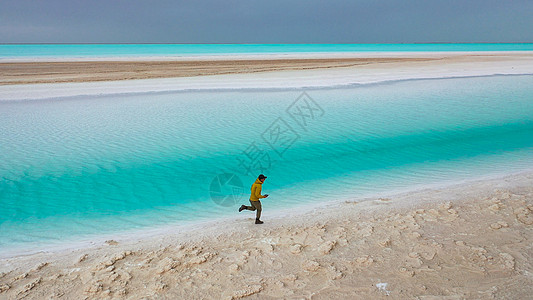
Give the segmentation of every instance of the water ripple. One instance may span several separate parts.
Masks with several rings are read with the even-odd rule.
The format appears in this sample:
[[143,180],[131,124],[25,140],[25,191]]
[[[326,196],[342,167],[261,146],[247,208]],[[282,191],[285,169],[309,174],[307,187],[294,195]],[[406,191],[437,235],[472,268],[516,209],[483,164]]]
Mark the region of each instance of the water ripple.
[[[326,113],[303,128],[287,115],[286,109],[299,95],[293,91],[252,92],[205,92],[63,100],[59,101],[0,103],[0,244],[13,245],[109,231],[160,225],[233,213],[239,201],[246,202],[250,184],[261,169],[246,175],[239,162],[246,158],[244,151],[253,143],[273,159],[266,172],[269,177],[264,189],[273,196],[265,201],[265,208],[271,209],[381,192],[430,183],[464,179],[489,173],[530,167],[533,160],[533,105],[532,76],[401,82],[393,84],[313,91],[311,95]],[[244,185],[242,197],[231,207],[218,206],[210,198],[210,181],[220,172],[236,173]],[[280,116],[298,133],[299,139],[280,156],[280,145],[270,146],[261,134]]]

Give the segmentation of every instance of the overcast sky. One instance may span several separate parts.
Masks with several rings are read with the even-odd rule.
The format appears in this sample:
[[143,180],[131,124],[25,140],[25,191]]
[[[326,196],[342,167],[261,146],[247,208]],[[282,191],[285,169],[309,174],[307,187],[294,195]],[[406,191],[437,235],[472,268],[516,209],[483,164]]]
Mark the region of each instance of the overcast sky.
[[188,1],[152,0],[0,0],[0,43],[413,43],[436,42],[533,42],[533,0],[528,0],[356,0],[263,0],[192,0]]

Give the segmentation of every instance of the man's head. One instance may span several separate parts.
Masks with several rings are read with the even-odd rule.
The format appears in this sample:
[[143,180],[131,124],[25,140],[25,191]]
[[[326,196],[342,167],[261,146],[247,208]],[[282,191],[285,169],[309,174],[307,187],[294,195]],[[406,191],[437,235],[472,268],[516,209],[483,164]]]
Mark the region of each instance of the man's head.
[[267,177],[262,174],[261,173],[258,177],[258,179],[262,182],[264,182]]

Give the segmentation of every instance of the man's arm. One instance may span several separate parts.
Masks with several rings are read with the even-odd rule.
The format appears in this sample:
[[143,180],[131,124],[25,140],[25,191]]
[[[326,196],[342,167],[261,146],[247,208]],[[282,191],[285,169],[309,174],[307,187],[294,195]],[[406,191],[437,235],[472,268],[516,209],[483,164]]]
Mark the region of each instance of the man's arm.
[[262,188],[261,185],[258,185],[258,187],[256,187],[255,192],[255,196],[259,199],[268,197],[266,196],[261,195]]

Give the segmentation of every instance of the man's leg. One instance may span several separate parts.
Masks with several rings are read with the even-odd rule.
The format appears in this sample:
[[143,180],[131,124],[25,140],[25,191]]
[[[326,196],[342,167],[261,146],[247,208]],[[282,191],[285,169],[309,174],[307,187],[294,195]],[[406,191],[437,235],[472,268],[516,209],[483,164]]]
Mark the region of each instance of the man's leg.
[[251,206],[246,206],[248,210],[255,211],[256,209],[256,207],[254,205],[254,201],[249,200],[251,204]]
[[239,212],[241,212],[243,210],[248,210],[255,211],[256,209],[253,205],[253,203],[250,199],[250,204],[251,202],[252,206],[241,205],[240,209],[239,207]]
[[262,208],[261,202],[259,201],[250,201],[252,205],[255,208],[252,210],[257,210],[256,215],[256,219],[259,220],[261,216]]

